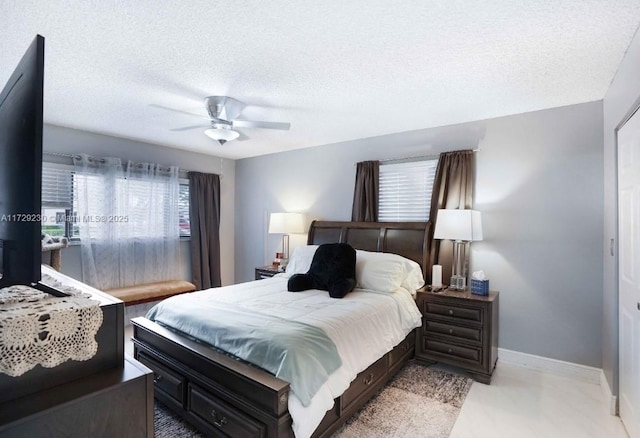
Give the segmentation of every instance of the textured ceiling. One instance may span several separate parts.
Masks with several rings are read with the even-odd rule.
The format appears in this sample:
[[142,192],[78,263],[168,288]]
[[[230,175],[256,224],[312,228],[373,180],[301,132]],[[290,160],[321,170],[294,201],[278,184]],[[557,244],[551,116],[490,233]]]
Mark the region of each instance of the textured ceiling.
[[[352,0],[336,2],[283,0],[267,1],[46,1],[0,0],[0,83],[4,83],[37,32],[46,37],[45,122],[230,158],[239,158],[597,100],[602,99],[640,21],[639,0],[447,1]],[[222,146],[205,136],[202,130],[173,132],[168,129],[199,123],[200,119],[151,107],[151,103],[206,115],[201,99],[209,95],[228,95],[250,104],[242,114],[245,119],[291,122],[291,131],[242,129],[251,140],[230,142]]]

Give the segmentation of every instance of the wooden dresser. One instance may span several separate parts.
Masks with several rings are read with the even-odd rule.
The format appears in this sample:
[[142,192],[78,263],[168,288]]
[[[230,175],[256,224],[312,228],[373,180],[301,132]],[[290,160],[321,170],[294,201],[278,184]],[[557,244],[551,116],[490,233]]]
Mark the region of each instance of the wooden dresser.
[[87,437],[154,438],[153,409],[153,373],[145,366],[124,354],[124,305],[122,301],[71,278],[44,265],[41,271],[63,285],[72,287],[90,295],[92,299],[99,302],[103,317],[102,323],[96,335],[98,346],[97,352],[91,359],[83,361],[68,360],[53,368],[47,368],[39,365],[16,378],[0,372],[0,438],[36,437],[41,438],[83,438]]
[[116,437],[123,438],[154,438],[153,411],[153,375],[151,371],[132,358],[127,356],[124,361],[124,366],[103,371],[6,403],[0,411],[0,438],[18,438],[31,437],[54,438]]
[[420,289],[417,293],[417,303],[423,316],[423,322],[416,339],[415,359],[425,364],[440,362],[459,367],[465,370],[477,381],[489,384],[497,360],[499,292],[491,291],[488,296],[471,295],[470,291],[459,291],[447,290],[440,292],[431,292]]

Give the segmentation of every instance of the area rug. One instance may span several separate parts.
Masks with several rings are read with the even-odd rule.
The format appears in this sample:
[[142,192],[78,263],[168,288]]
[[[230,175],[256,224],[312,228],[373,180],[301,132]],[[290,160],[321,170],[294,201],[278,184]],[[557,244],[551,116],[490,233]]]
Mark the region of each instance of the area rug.
[[[428,438],[444,438],[448,437],[472,383],[472,379],[445,371],[424,367],[410,361],[403,369],[341,428],[334,434],[334,438],[409,438],[413,437]],[[172,413],[168,408],[156,401],[154,418],[156,438],[199,438],[204,436]]]
[[193,427],[174,414],[163,404],[155,399],[154,418],[155,438],[204,438],[204,435],[200,433]]
[[414,437],[427,438],[444,438],[448,437],[473,382],[470,378],[433,368],[429,368],[410,362],[375,396],[352,417],[333,436],[337,438],[410,438]]

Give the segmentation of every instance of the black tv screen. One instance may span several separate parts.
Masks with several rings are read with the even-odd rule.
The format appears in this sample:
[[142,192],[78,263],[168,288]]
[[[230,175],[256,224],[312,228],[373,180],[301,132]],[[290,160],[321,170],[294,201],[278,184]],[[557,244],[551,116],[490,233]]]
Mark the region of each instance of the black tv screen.
[[43,113],[44,53],[44,38],[38,35],[25,53],[0,94],[0,269],[0,286],[20,284],[31,284],[39,281],[41,276],[41,223],[40,218],[41,206],[42,152]]

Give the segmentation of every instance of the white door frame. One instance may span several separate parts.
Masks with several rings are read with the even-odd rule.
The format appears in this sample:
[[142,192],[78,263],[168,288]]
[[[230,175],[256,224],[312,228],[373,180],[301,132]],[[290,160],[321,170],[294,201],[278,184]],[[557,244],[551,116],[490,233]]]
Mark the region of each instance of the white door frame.
[[640,114],[640,96],[625,116],[617,126],[614,131],[615,163],[615,188],[616,192],[615,201],[615,252],[613,242],[611,245],[611,255],[615,255],[614,263],[615,281],[615,288],[614,292],[616,299],[616,325],[615,330],[617,335],[616,338],[618,353],[616,362],[614,372],[618,382],[617,394],[617,412],[619,416],[620,390],[620,364],[621,360],[620,341],[620,270],[620,245],[619,212],[620,203],[619,194],[619,132],[636,113]]

